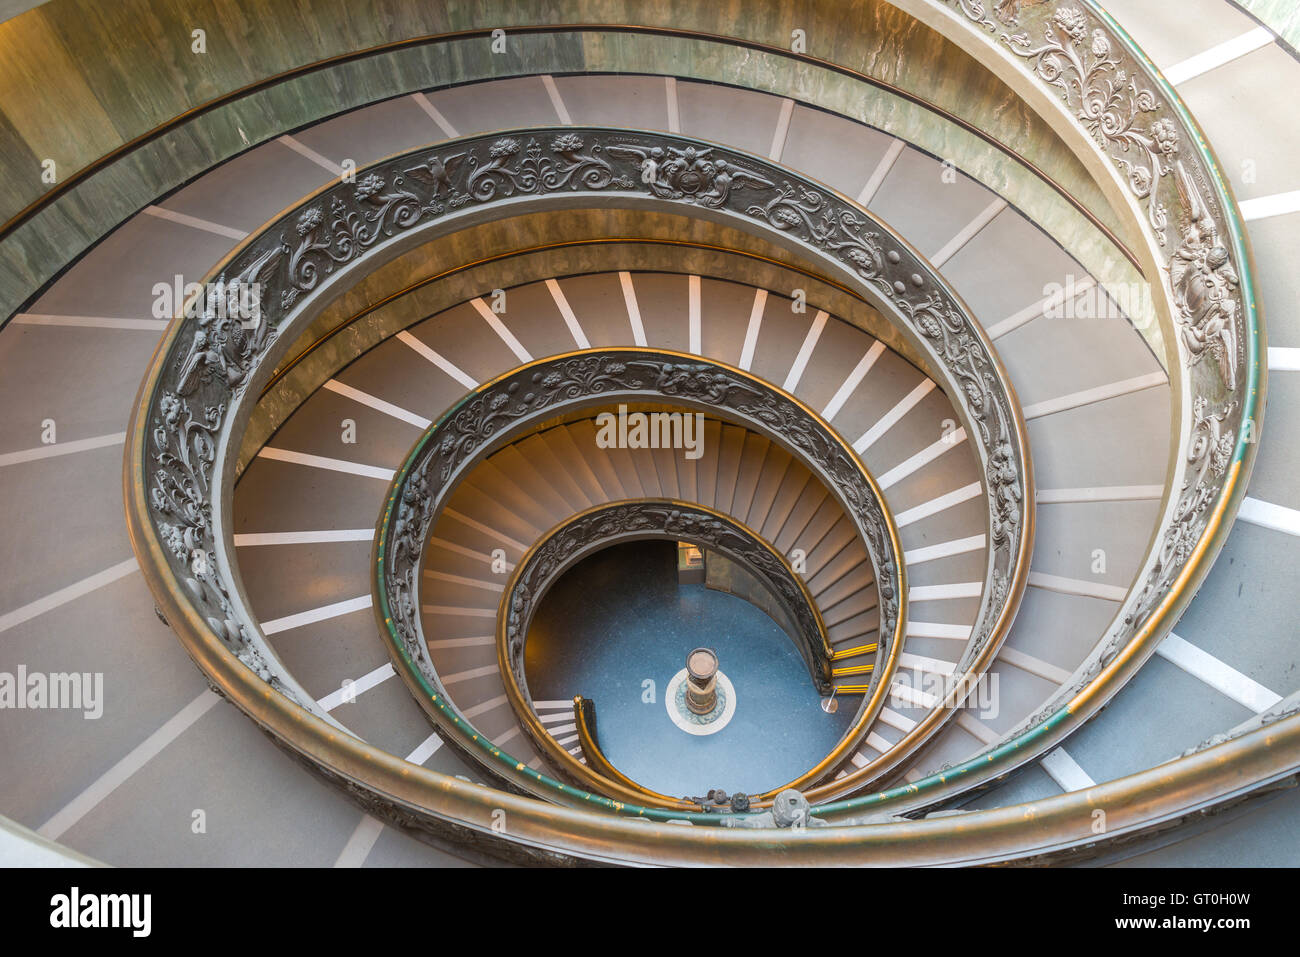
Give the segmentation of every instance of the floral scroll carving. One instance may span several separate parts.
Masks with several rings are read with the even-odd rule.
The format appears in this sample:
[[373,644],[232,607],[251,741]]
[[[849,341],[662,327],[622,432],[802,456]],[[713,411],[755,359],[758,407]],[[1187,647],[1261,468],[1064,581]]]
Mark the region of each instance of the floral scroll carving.
[[[891,647],[901,611],[899,565],[884,506],[853,453],[836,435],[790,398],[737,371],[705,360],[685,361],[646,349],[594,350],[536,362],[473,392],[428,432],[399,474],[395,488],[396,502],[383,521],[380,586],[387,602],[393,631],[409,658],[436,688],[437,677],[426,652],[420,620],[418,587],[424,547],[438,514],[460,475],[502,441],[570,408],[587,408],[595,398],[613,401],[659,399],[707,410],[762,431],[795,452],[837,495],[866,545],[878,591],[882,655]],[[772,586],[806,634],[819,630],[801,609],[807,599],[788,590],[794,581],[777,573],[780,559],[751,543],[741,550],[737,532],[724,522],[713,527],[681,511],[660,518],[685,533],[688,525],[720,546],[728,546],[754,568],[771,574]],[[527,581],[511,595],[508,613],[512,621],[522,619],[536,594]],[[652,512],[630,510],[623,517],[645,522]],[[808,660],[814,673],[826,672],[824,660]]]
[[[383,161],[309,199],[241,247],[223,274],[258,289],[259,320],[250,325],[207,310],[178,327],[148,413],[155,437],[144,464],[153,481],[148,504],[153,528],[173,561],[173,571],[226,644],[264,677],[274,674],[255,624],[235,596],[233,570],[223,567],[222,550],[213,548],[212,489],[213,449],[220,449],[232,412],[286,326],[320,285],[402,234],[437,224],[455,213],[522,197],[585,193],[624,194],[726,212],[795,238],[850,270],[891,305],[929,349],[943,372],[939,379],[969,416],[988,484],[992,561],[984,615],[966,651],[974,656],[989,638],[1009,593],[1027,532],[1024,514],[1028,478],[1011,400],[981,332],[940,279],[896,237],[857,206],[763,160],[667,134],[568,127],[464,139]],[[750,404],[745,414],[814,452],[829,452],[828,438],[806,427],[796,407],[773,404],[717,372],[670,364],[655,369],[629,367],[618,375],[653,377],[664,393],[702,403]],[[516,384],[520,393],[474,399],[495,405],[456,408],[445,440],[471,451],[490,438],[474,429],[491,428],[524,400],[555,394],[560,388],[598,388],[607,373],[596,367],[548,371],[548,380]],[[398,541],[418,527],[439,474],[418,472],[402,490],[394,533]],[[877,575],[885,605],[895,606],[894,567],[878,523],[863,520],[862,533],[881,560]],[[856,464],[844,457],[823,462],[827,475],[841,486],[850,508],[865,518],[870,500],[851,480]],[[398,619],[414,614],[413,583],[392,595]],[[580,378],[562,387],[566,374]]]
[[1254,441],[1253,399],[1245,393],[1247,315],[1241,288],[1243,266],[1231,240],[1232,222],[1210,158],[1199,146],[1198,134],[1159,90],[1159,82],[1091,2],[1050,3],[1045,0],[999,0],[990,12],[983,0],[943,0],[1021,61],[1035,78],[1057,92],[1083,130],[1114,165],[1133,196],[1143,204],[1152,233],[1191,400],[1192,416],[1184,425],[1185,454],[1173,499],[1145,575],[1126,603],[1118,622],[1102,639],[1073,681],[1026,722],[1027,728],[1041,723],[1075,692],[1096,677],[1151,620],[1210,531],[1210,517],[1221,499],[1240,441]]

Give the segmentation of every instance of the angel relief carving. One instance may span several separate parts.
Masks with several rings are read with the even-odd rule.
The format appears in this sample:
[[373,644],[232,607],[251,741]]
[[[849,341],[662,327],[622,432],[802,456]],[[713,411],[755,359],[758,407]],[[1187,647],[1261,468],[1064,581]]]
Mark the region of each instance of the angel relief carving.
[[713,156],[714,149],[690,146],[680,149],[669,146],[640,147],[629,145],[611,145],[608,149],[609,155],[635,158],[640,162],[640,179],[655,195],[669,199],[684,199],[709,208],[719,208],[726,204],[732,189],[772,189],[773,183],[731,161]]
[[1218,228],[1194,180],[1179,161],[1176,165],[1176,180],[1184,205],[1181,226],[1182,238],[1167,267],[1181,338],[1190,358],[1190,364],[1195,365],[1208,355],[1216,359],[1221,377],[1230,392],[1236,389],[1239,348],[1239,304],[1237,294],[1239,280],[1226,247],[1219,241]]
[[[171,549],[178,571],[199,552],[213,592],[193,595],[232,645],[246,647],[246,609],[232,607],[219,552],[211,550],[211,490],[206,474],[232,408],[250,387],[300,299],[392,237],[463,206],[545,193],[616,190],[748,216],[834,256],[897,305],[904,318],[931,338],[922,306],[943,307],[947,330],[935,356],[961,384],[960,396],[972,413],[981,445],[1008,438],[1005,428],[992,428],[996,415],[1004,427],[1013,417],[986,346],[973,331],[973,321],[915,257],[866,212],[759,159],[667,136],[591,129],[540,129],[516,135],[478,137],[432,150],[415,151],[367,169],[353,182],[341,182],[292,211],[239,252],[233,285],[258,289],[257,319],[250,324],[213,309],[188,317],[171,351],[150,415],[159,432],[149,452],[152,481],[150,507],[159,538]],[[588,356],[481,397],[452,416],[426,475],[433,486],[491,436],[495,424],[505,425],[563,396],[565,388],[586,394],[653,383],[663,392],[733,409],[787,436],[839,485],[878,561],[883,615],[897,614],[896,566],[873,494],[857,480],[855,464],[833,438],[802,422],[797,409],[756,395],[718,370],[649,358],[643,367],[621,354],[598,361]],[[992,465],[994,475],[1017,486],[1017,494],[997,504],[998,529],[1007,533],[997,556],[1000,574],[1011,577],[1024,493],[1023,450],[1012,440]],[[418,530],[426,519],[427,499],[403,500],[399,539]],[[419,616],[412,589],[392,596],[394,617],[405,625]]]

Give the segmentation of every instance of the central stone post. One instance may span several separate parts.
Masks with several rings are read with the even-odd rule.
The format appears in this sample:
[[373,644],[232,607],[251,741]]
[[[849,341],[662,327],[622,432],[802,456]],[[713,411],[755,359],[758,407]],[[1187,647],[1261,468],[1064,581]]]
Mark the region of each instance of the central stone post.
[[715,709],[717,700],[717,679],[719,668],[718,658],[715,652],[706,648],[697,648],[687,655],[687,671],[686,704],[691,712],[698,715],[707,715]]

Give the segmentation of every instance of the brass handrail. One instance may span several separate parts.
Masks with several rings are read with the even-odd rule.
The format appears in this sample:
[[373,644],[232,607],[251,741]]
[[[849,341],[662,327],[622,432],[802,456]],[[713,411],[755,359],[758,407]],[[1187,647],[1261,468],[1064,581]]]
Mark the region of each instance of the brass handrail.
[[573,699],[573,712],[579,745],[589,767],[601,778],[613,781],[630,790],[641,789],[640,785],[621,772],[607,759],[598,743],[594,702],[579,695]]
[[[419,565],[432,529],[453,487],[486,455],[560,414],[616,401],[665,401],[741,424],[780,443],[824,482],[853,522],[866,546],[878,590],[884,660],[860,706],[854,727],[864,732],[882,708],[901,647],[906,616],[906,579],[901,560],[902,546],[877,484],[847,444],[824,420],[799,400],[737,368],[697,356],[641,347],[609,347],[577,351],[528,363],[474,389],[420,436],[395,474],[378,521],[372,557],[375,616],[395,667],[431,719],[464,751],[520,787],[544,794],[553,789],[554,781],[499,750],[460,715],[443,690],[429,657],[420,617]],[[532,554],[552,537],[548,532],[517,565],[498,617],[498,635],[519,612],[507,603]],[[525,728],[543,749],[550,750],[547,738],[517,687],[516,710]],[[842,761],[853,741],[845,739],[802,780],[814,781]],[[809,668],[829,685],[829,644],[822,629],[818,637],[822,649]],[[574,778],[588,782],[587,769],[555,754],[555,761]],[[515,672],[508,657],[500,667],[509,693]],[[788,569],[783,557],[773,551],[776,561]],[[805,596],[806,586],[790,571]]]
[[[620,773],[610,776],[578,761],[554,740],[535,712],[523,668],[527,635],[533,616],[551,585],[571,566],[613,542],[658,537],[689,542],[732,555],[756,572],[756,564],[734,549],[734,539],[741,538],[772,572],[761,580],[779,577],[796,589],[806,614],[788,608],[795,622],[814,618],[815,635],[800,635],[802,641],[819,645],[811,659],[804,653],[820,691],[829,691],[831,649],[825,625],[808,586],[773,545],[735,518],[699,504],[671,499],[649,498],[604,503],[583,510],[542,533],[516,565],[502,592],[495,635],[498,667],[508,700],[526,734],[566,779],[600,792],[612,779],[621,798],[636,793],[648,807],[683,807],[683,801],[656,793]],[[754,797],[755,803],[766,802],[784,789],[805,787],[845,760],[845,754],[860,742],[878,713],[875,707],[861,707],[835,747],[808,771],[783,786]],[[903,643],[896,632],[879,677],[869,691],[887,686]],[[596,523],[599,536],[580,543],[573,541],[573,531]],[[706,542],[700,523],[715,525],[723,533]],[[565,556],[558,563],[546,550],[563,541]],[[540,582],[528,577],[542,560],[547,574]],[[605,519],[615,520],[607,528]]]
[[[263,682],[269,696],[281,691],[306,715],[314,704],[279,665],[247,613],[224,539],[229,503],[229,443],[284,343],[276,348],[277,336],[307,318],[319,291],[360,259],[365,246],[400,249],[433,228],[454,226],[459,216],[427,204],[397,173],[424,151],[416,151],[363,170],[355,187],[333,185],[240,246],[213,276],[265,284],[270,298],[266,320],[236,344],[227,320],[205,313],[198,321],[175,322],[161,344],[133,420],[126,472],[134,542],[152,588],[168,594],[161,607],[189,604],[193,613],[168,616],[192,652],[206,641],[222,642]],[[991,498],[990,568],[1004,567],[1019,582],[1027,570],[1021,561],[1033,528],[1020,506],[1033,498],[1022,422],[1010,393],[972,394],[1006,378],[985,337],[941,279],[929,273],[918,255],[883,224],[820,187],[774,186],[774,193],[765,207],[717,182],[713,192],[696,196],[655,195],[658,202],[707,208],[756,229],[782,232],[789,242],[820,251],[834,272],[897,317],[930,357],[981,455],[991,465],[984,477],[987,486],[1016,492],[1011,511],[1000,493]],[[607,200],[637,190],[636,171],[650,194],[664,184],[633,158],[657,144],[733,157],[742,168],[797,183],[799,178],[755,158],[683,138],[626,131],[609,132],[569,127],[535,133],[556,138],[552,145],[563,180],[581,168],[605,168],[618,188],[599,193]],[[436,147],[433,152],[481,144],[480,160],[463,168],[461,186],[484,202],[519,170],[506,168],[519,143],[505,136],[487,150],[488,136]],[[1014,588],[983,597],[986,619],[967,656],[973,661],[997,646],[1018,591]],[[987,370],[962,389],[936,343],[959,329],[965,360]],[[820,234],[806,231],[808,203],[826,214],[834,206],[854,239],[827,246]],[[325,231],[323,197],[331,198],[331,230],[355,228],[346,251]],[[575,806],[604,807],[593,796],[569,790],[560,799]],[[619,161],[602,163],[581,150],[586,136]],[[192,563],[194,542],[203,546],[205,561]],[[654,809],[628,808],[627,812],[650,817]],[[284,248],[277,234],[299,236]],[[240,706],[255,714],[254,703],[240,699]],[[859,234],[866,222],[878,233]],[[319,766],[329,769],[328,747]],[[195,347],[202,328],[205,350]]]
[[[1075,793],[1037,803],[1038,819],[1051,834],[1015,840],[1020,828],[1003,829],[1002,834],[1019,848],[1061,847],[1097,839],[1085,821],[1071,823],[1069,813],[1088,808],[1091,800],[1117,800],[1110,817],[1121,822],[1111,833],[1131,833],[1155,820],[1157,815],[1176,815],[1241,792],[1242,788],[1261,785],[1285,775],[1294,765],[1300,743],[1300,722],[1286,717],[1264,729],[1150,771],[1088,791],[1087,796]],[[980,858],[964,837],[993,834],[1015,809],[974,813],[961,816],[961,827],[946,819],[901,825],[885,825],[873,832],[884,838],[884,829],[904,840],[909,835],[918,839],[907,843],[919,848],[936,839],[953,841],[948,859],[995,859],[1008,852],[999,849]],[[1231,490],[1242,488],[1251,450],[1243,449],[1239,430],[1230,479],[1224,486],[1230,491],[1215,500],[1214,510],[1191,554],[1176,565],[1180,571],[1171,584],[1161,590],[1166,597],[1157,607],[1157,617],[1171,613],[1195,575],[1183,572],[1203,564],[1210,542],[1225,534]],[[1251,336],[1247,338],[1247,363],[1251,383],[1261,387],[1252,393],[1251,410],[1260,407],[1263,379],[1257,358],[1263,335],[1255,322],[1253,297],[1246,296]],[[1246,276],[1244,259],[1245,239],[1238,230],[1230,231],[1240,276]],[[552,809],[551,821],[573,823],[575,835],[580,827],[565,811]],[[871,842],[871,828],[850,828],[865,844]],[[911,859],[916,862],[937,859],[935,854],[923,854]],[[812,843],[820,844],[818,832],[808,832]],[[309,726],[318,720],[309,715],[303,722]],[[1167,788],[1179,786],[1184,790],[1171,794]],[[463,795],[454,795],[450,803],[466,806],[454,799]],[[526,817],[526,827],[538,819]],[[203,629],[202,621],[195,619],[196,628]],[[1242,281],[1249,293],[1248,277]]]

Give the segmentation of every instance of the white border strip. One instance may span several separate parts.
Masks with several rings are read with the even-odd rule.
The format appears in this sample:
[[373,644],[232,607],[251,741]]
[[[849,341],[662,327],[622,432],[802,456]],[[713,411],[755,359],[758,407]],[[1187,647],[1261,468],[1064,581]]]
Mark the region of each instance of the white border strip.
[[480,296],[471,300],[471,304],[488,325],[511,351],[521,363],[531,362],[533,358],[516,337],[505,325],[501,319],[487,304]]
[[668,131],[674,133],[680,133],[680,122],[676,78],[668,75],[665,79],[667,113]]
[[153,217],[234,240],[242,240],[248,236],[247,232],[203,219],[173,211],[159,206],[151,205],[145,207],[142,212]]
[[423,576],[435,581],[440,581],[450,584],[476,588],[501,593],[504,589],[504,583],[487,581],[456,575],[449,573],[425,568]]
[[1251,30],[1182,61],[1163,71],[1165,79],[1172,85],[1176,86],[1244,56],[1273,42],[1277,37],[1265,27],[1258,26]]
[[276,138],[281,144],[319,166],[329,171],[335,176],[341,178],[344,174],[343,167],[307,146],[292,136],[286,134]]
[[815,347],[828,321],[828,315],[826,311],[820,309],[816,314],[791,367],[782,387],[786,392],[793,392],[801,379]]
[[389,662],[369,672],[360,678],[322,698],[318,699],[317,704],[326,712],[332,711],[344,703],[353,703],[358,696],[396,675],[393,665]]
[[542,74],[541,80],[554,107],[558,118],[561,124],[567,126],[574,125],[570,115],[557,87],[553,76],[549,74]]
[[853,444],[854,451],[860,455],[889,431],[908,412],[912,409],[936,387],[932,379],[925,379],[919,384],[882,417]]
[[641,317],[631,274],[626,271],[620,271],[619,276],[630,323],[632,329],[634,344],[640,347],[647,347],[647,342],[645,332]]
[[1282,700],[1282,696],[1274,692],[1223,662],[1216,657],[1171,632],[1156,648],[1156,653],[1189,674],[1257,714],[1266,711]]
[[783,98],[769,153],[769,159],[775,162],[780,162],[786,143],[793,109],[795,104],[791,98]]
[[738,365],[743,370],[750,370],[765,309],[768,293],[766,289],[757,289],[755,295]]
[[551,277],[544,282],[564,320],[579,349],[590,349],[590,343],[575,314],[557,281]]
[[1060,288],[1057,292],[1047,296],[988,328],[986,332],[991,340],[995,340],[1034,320],[1044,316],[1049,310],[1059,308],[1065,304],[1067,296],[1071,302],[1080,295],[1096,286],[1096,281],[1089,275],[1075,281],[1074,276],[1067,276],[1066,282],[1059,284]]
[[1039,762],[1043,769],[1066,792],[1084,790],[1096,785],[1095,780],[1083,770],[1081,766],[1062,748],[1058,747],[1044,756]]
[[1163,494],[1163,487],[1158,485],[1147,485],[1143,486],[1109,486],[1051,489],[1039,489],[1036,494],[1036,503],[1041,504],[1056,504],[1159,500]]
[[233,542],[236,547],[245,547],[271,545],[317,544],[347,542],[373,541],[375,534],[375,528],[364,528],[360,529],[335,529],[262,533],[241,533],[233,535]]
[[21,325],[58,326],[103,328],[125,330],[165,331],[171,322],[167,319],[146,319],[79,316],[27,314],[19,313],[12,318],[11,323]]
[[948,675],[953,674],[956,663],[901,651],[898,658],[898,667],[909,670],[913,670],[931,674]]
[[944,246],[931,257],[931,265],[936,269],[942,267],[957,253],[994,220],[1008,205],[1005,199],[999,198],[994,200]]
[[460,135],[455,128],[438,108],[429,100],[424,92],[417,92],[412,94],[412,98],[416,103],[435,123],[448,138],[456,138]]
[[918,585],[909,587],[909,603],[980,597],[983,586],[981,582],[965,582],[935,585]]
[[948,436],[940,439],[913,455],[880,477],[877,485],[884,491],[931,462],[947,451],[959,445],[966,440],[967,434],[964,428],[959,428]]
[[361,868],[386,827],[382,822],[368,814],[363,815],[333,865],[334,868]]
[[969,639],[972,631],[971,626],[927,622],[907,621],[905,631],[907,637],[965,640]]
[[397,334],[397,338],[428,361],[432,363],[464,387],[471,390],[477,388],[478,382],[461,370],[451,362],[408,331],[404,330]]
[[905,143],[900,139],[894,139],[857,197],[857,202],[864,207],[868,206],[905,148]]
[[688,351],[697,355],[702,353],[701,283],[700,275],[693,274],[688,276],[688,322],[689,340]]
[[329,379],[323,384],[323,388],[390,416],[422,429],[427,429],[433,422],[429,419],[395,405],[334,379]]
[[0,467],[33,461],[124,444],[127,433],[123,432],[114,434],[51,444],[4,454],[0,454]]
[[830,420],[838,413],[878,359],[885,350],[885,344],[877,339],[869,348],[850,373],[832,398],[822,411],[823,418]]
[[932,545],[905,552],[903,558],[905,566],[911,566],[934,560],[978,550],[984,548],[986,541],[985,533],[975,536]]
[[368,594],[260,623],[262,633],[269,636],[288,630],[330,619],[372,607],[372,596]]
[[1300,536],[1300,511],[1270,503],[1251,497],[1244,497],[1236,517],[1249,523],[1295,536]]
[[1060,685],[1068,681],[1071,676],[1070,671],[1004,644],[998,651],[997,660],[1020,670]]
[[895,522],[897,528],[902,528],[946,509],[964,502],[981,494],[981,487],[978,481],[935,498],[896,515]]
[[37,829],[37,833],[50,840],[58,840],[140,769],[210,710],[222,698],[212,691],[205,689],[199,696],[115,764],[75,798]]
[[1123,602],[1127,594],[1127,588],[1097,582],[1066,577],[1031,571],[1028,576],[1027,585],[1054,592],[1117,602]]
[[0,633],[63,605],[126,576],[138,570],[137,558],[133,557],[111,567],[65,587],[7,613],[0,617]]
[[1300,371],[1300,348],[1290,347],[1268,347],[1267,362],[1269,371]]
[[258,457],[299,465],[352,474],[390,481],[394,474],[394,470],[337,459],[266,446],[259,451]]
[[1073,393],[1025,406],[1023,410],[1024,419],[1028,420],[1068,410],[1160,386],[1167,385],[1168,380],[1163,370]]
[[487,676],[496,673],[498,669],[496,663],[487,665],[451,674],[440,675],[439,679],[444,686],[450,685],[465,681]]
[[1294,213],[1300,211],[1300,191],[1291,191],[1283,193],[1276,194],[1240,201],[1238,205],[1244,221],[1250,221]]

